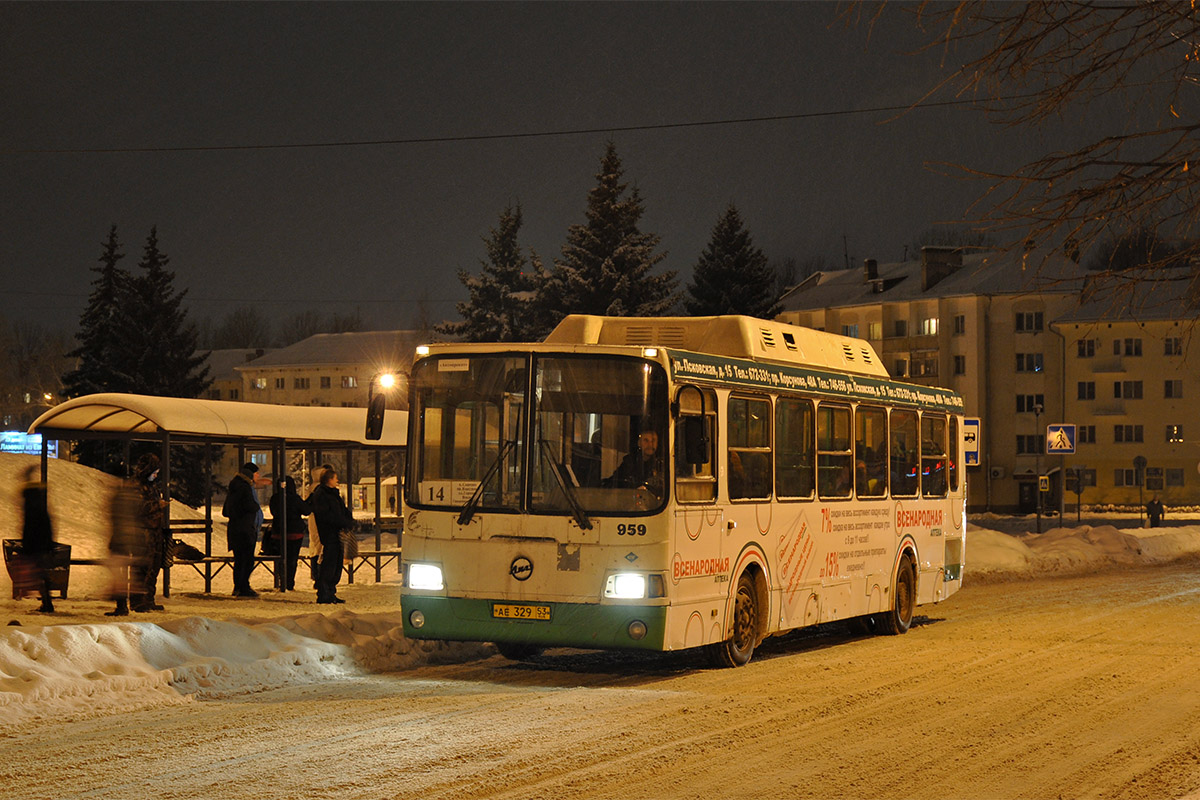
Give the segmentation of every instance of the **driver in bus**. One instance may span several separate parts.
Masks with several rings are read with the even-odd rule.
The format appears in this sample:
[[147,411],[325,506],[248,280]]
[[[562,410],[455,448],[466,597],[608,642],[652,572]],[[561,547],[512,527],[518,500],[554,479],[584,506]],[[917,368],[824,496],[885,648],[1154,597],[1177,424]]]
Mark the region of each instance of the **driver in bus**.
[[646,488],[652,493],[661,498],[664,493],[664,481],[663,462],[658,449],[658,433],[653,430],[643,430],[638,436],[638,450],[625,456],[616,470],[604,483],[605,487],[626,488]]

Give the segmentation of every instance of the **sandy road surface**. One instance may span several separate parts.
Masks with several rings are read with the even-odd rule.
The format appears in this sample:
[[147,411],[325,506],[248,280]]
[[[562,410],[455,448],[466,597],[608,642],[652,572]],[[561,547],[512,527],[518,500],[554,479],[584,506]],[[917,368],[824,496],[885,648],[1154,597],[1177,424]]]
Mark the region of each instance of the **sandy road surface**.
[[1168,798],[1200,789],[1200,563],[1056,579],[971,585],[945,604],[927,608],[907,636],[863,638],[834,627],[769,641],[748,667],[735,670],[698,669],[679,655],[637,656],[556,651],[529,665],[500,659],[423,667],[413,672],[273,691],[133,714],[25,729],[0,740],[0,795],[6,798],[417,798],[457,800],[476,798]]

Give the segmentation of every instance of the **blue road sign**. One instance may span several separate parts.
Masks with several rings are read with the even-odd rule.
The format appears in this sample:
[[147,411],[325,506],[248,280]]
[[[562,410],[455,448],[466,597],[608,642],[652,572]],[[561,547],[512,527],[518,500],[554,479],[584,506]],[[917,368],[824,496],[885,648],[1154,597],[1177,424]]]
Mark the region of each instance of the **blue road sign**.
[[964,456],[965,466],[978,466],[980,462],[980,419],[968,417],[963,420]]
[[1048,455],[1061,455],[1074,454],[1076,450],[1076,442],[1077,426],[1073,424],[1052,424],[1047,426],[1046,443],[1046,451]]

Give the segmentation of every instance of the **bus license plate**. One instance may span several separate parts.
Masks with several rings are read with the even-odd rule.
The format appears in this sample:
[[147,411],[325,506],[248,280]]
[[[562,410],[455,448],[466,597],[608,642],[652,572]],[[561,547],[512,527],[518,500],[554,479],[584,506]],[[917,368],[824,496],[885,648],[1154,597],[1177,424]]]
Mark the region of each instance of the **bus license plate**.
[[527,605],[493,604],[492,609],[493,618],[521,620],[549,621],[551,617],[551,608],[547,605]]

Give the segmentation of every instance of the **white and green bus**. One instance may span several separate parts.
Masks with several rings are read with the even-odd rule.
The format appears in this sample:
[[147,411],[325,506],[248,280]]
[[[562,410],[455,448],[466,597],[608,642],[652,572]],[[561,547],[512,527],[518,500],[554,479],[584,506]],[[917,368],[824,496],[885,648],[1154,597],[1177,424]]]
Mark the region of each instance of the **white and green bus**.
[[404,496],[403,611],[407,637],[495,642],[502,654],[520,659],[549,646],[667,650],[706,648],[720,665],[744,665],[763,638],[801,627],[856,617],[873,631],[904,633],[918,605],[942,601],[962,586],[966,521],[961,397],[951,391],[891,380],[869,343],[860,340],[749,317],[623,318],[568,316],[542,344],[443,344],[420,347],[411,375],[409,450]]

